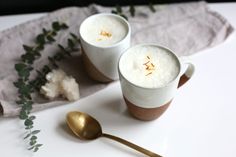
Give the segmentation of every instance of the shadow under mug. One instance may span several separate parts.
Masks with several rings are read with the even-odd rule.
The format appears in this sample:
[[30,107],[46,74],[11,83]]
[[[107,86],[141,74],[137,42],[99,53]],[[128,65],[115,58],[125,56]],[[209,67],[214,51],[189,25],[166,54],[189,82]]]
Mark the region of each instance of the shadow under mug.
[[[124,77],[120,70],[120,61],[123,55],[120,58],[119,62],[118,69],[120,80],[121,87],[124,99],[126,103],[128,110],[131,114],[134,117],[140,120],[148,121],[156,119],[160,117],[166,110],[168,108],[176,93],[178,88],[184,84],[191,78],[193,74],[195,69],[193,64],[187,61],[187,59],[180,59],[169,49],[165,47],[159,45],[153,44],[142,44],[134,46],[134,47],[138,46],[142,46],[149,45],[157,47],[165,50],[173,55],[176,59],[178,63],[180,68],[179,73],[174,80],[173,80],[163,87],[155,88],[148,88],[139,86],[134,84],[128,80]],[[133,47],[132,47],[127,50],[127,51],[133,48]],[[126,52],[122,53],[125,54]]]
[[[130,47],[131,29],[129,24],[127,20],[126,20],[122,17],[114,14],[108,13],[100,13],[91,16],[85,19],[80,26],[80,38],[82,50],[82,56],[86,72],[92,79],[104,83],[113,81],[119,79],[117,65],[118,67],[118,61],[120,57],[120,56],[124,51]],[[101,17],[105,17],[104,16],[110,17],[115,19],[119,21],[126,29],[126,33],[124,37],[119,41],[118,42],[111,45],[106,46],[96,45],[86,41],[83,35],[83,29],[85,29],[87,25],[87,21],[92,20],[97,20]]]

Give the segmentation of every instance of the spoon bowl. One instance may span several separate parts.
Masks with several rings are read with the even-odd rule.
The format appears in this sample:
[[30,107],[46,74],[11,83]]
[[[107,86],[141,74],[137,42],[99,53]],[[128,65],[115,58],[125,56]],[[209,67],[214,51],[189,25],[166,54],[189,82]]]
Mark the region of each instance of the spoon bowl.
[[148,150],[141,147],[125,140],[115,136],[108,134],[102,132],[102,128],[100,124],[96,119],[85,113],[80,112],[76,111],[72,111],[67,114],[66,119],[67,124],[74,134],[82,140],[92,140],[96,139],[100,137],[104,137],[109,138],[116,141],[121,143],[147,155],[151,157],[161,157],[161,156]]
[[66,117],[67,123],[69,127],[73,132],[73,133],[81,139],[84,140],[92,140],[97,138],[101,136],[102,136],[102,130],[101,126],[98,121],[89,115],[88,114],[74,111],[67,114],[67,119]]

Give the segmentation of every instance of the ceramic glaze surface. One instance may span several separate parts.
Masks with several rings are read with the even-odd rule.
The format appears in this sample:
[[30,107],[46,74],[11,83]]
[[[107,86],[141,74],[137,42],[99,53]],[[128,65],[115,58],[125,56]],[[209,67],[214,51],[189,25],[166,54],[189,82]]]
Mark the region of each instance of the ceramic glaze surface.
[[[123,18],[117,15],[106,13],[99,14],[93,15],[84,20],[80,27],[80,34],[81,44],[84,52],[89,60],[93,65],[99,73],[112,80],[118,80],[118,61],[120,56],[130,45],[130,38],[131,30],[128,22]],[[96,30],[90,31],[88,30],[93,28]]]

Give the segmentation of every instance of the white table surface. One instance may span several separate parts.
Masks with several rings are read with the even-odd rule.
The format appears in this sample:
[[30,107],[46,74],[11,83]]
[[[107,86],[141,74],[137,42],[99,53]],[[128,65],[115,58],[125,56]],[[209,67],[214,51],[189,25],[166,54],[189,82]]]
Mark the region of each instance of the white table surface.
[[[39,142],[45,144],[34,156],[37,157],[62,157],[81,156],[90,157],[94,156],[115,157],[119,157],[144,156],[127,147],[108,139],[102,138],[89,142],[84,142],[76,138],[70,133],[65,124],[65,115],[68,111],[75,110],[80,110],[88,113],[94,116],[101,122],[104,132],[110,133],[119,136],[160,154],[166,157],[236,157],[236,104],[234,99],[236,96],[236,32],[230,38],[223,43],[213,48],[204,51],[197,55],[193,56],[193,62],[197,68],[194,77],[180,89],[169,109],[157,120],[150,122],[144,122],[136,120],[129,116],[121,96],[121,90],[118,82],[107,88],[97,93],[70,105],[66,105],[35,113],[37,117],[35,127],[43,131],[38,135]],[[17,118],[0,118],[0,156],[5,157],[24,157],[33,156],[31,152],[26,150],[26,143],[23,139],[24,133],[22,122]],[[0,16],[0,30],[8,28],[20,23],[42,16],[43,14],[31,14],[27,15],[7,16]],[[227,18],[236,29],[236,3],[218,4],[210,4],[210,8],[217,11]]]

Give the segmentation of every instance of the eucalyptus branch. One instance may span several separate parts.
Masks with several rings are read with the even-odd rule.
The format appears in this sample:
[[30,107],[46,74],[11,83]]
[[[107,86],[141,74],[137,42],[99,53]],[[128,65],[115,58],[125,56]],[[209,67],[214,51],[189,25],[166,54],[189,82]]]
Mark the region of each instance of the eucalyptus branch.
[[49,65],[45,65],[40,69],[42,70],[36,70],[37,74],[38,74],[34,80],[30,81],[30,83],[34,88],[34,90],[39,91],[42,85],[43,85],[47,82],[46,77],[46,75],[50,72],[52,68],[56,68],[58,67],[57,63],[68,57],[71,57],[73,52],[75,52],[79,50],[80,41],[78,37],[75,34],[71,33],[70,34],[71,37],[67,39],[67,46],[65,47],[60,44],[58,44],[58,48],[62,51],[57,52],[54,56],[50,57],[48,57],[49,61]]
[[128,17],[124,14],[121,6],[120,5],[116,5],[116,9],[115,7],[116,10],[112,10],[111,13],[116,14],[120,16],[121,16],[127,20],[128,20]]
[[24,122],[26,133],[26,137],[25,135],[24,139],[29,139],[29,150],[33,150],[35,153],[42,145],[43,144],[38,144],[37,139],[37,134],[41,131],[39,130],[33,130],[34,126],[34,121],[36,117],[30,114],[30,112],[32,109],[32,105],[33,103],[31,95],[33,93],[34,89],[32,85],[29,80],[30,72],[33,70],[32,65],[36,59],[37,59],[41,56],[40,51],[42,51],[44,48],[46,44],[50,44],[56,41],[55,40],[54,38],[60,30],[67,29],[68,27],[66,24],[57,22],[53,22],[51,30],[46,30],[44,27],[41,34],[37,35],[35,42],[36,43],[32,46],[23,45],[23,49],[25,50],[25,54],[21,55],[21,60],[19,63],[15,64],[15,69],[18,75],[18,79],[17,81],[13,83],[18,90],[18,99],[16,102],[21,108],[19,116],[20,119],[25,121]]
[[[123,11],[121,6],[120,5],[116,5],[115,10],[113,9],[111,12],[111,13],[119,15],[123,17],[127,20],[128,20],[127,14],[126,16],[125,13]],[[132,4],[130,4],[129,9],[130,14],[133,18],[135,15],[135,11],[136,13],[135,6]],[[149,1],[148,8],[149,6],[149,8],[153,13],[157,11],[156,10],[152,2],[153,1]]]

